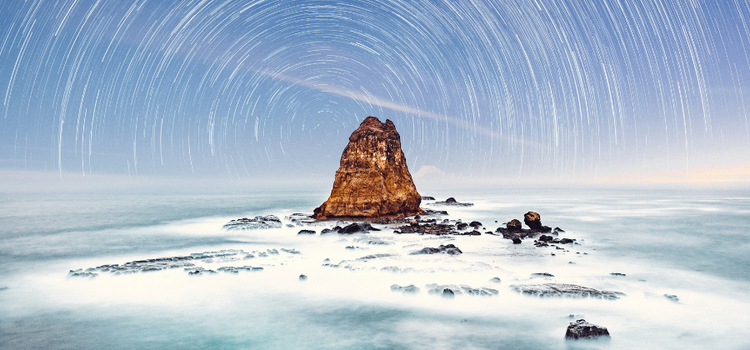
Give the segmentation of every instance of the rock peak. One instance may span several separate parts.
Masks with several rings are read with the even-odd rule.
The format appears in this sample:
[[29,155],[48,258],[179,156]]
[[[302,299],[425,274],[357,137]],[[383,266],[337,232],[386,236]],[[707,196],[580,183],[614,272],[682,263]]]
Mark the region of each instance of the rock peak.
[[424,213],[419,207],[422,198],[417,191],[407,167],[406,160],[401,148],[400,137],[393,122],[388,120],[384,123],[375,117],[369,115],[349,137],[349,143],[342,154],[331,194],[328,200],[314,210],[314,218],[321,220],[340,218],[372,218],[393,217],[414,215]]

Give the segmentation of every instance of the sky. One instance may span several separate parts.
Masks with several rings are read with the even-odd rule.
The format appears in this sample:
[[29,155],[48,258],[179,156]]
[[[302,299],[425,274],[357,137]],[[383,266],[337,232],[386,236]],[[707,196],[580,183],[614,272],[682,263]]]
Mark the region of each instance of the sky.
[[306,1],[31,0],[0,2],[0,173],[37,172],[80,177],[103,176],[213,178],[240,180],[267,178],[332,178],[349,135],[367,115],[395,121],[412,175],[417,179],[456,177],[477,179],[551,181],[750,181],[750,2],[743,0],[654,0],[548,1],[538,0],[396,1],[386,0]]

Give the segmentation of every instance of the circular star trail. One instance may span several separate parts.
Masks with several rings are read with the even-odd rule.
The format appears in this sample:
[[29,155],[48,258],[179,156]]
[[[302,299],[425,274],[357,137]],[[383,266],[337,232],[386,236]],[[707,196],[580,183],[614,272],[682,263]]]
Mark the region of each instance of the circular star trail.
[[395,121],[412,173],[425,166],[452,175],[498,178],[546,178],[569,179],[676,172],[685,177],[697,169],[750,163],[750,136],[745,95],[750,91],[750,3],[744,0],[496,1],[193,1],[32,0],[3,2],[0,8],[0,164],[1,168],[81,173],[224,176],[239,178],[279,176],[331,176],[349,135],[367,115]]

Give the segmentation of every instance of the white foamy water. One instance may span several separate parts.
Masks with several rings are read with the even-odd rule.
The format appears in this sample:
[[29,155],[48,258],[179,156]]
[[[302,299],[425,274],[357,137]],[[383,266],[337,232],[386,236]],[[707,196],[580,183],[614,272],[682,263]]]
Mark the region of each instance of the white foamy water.
[[[576,238],[577,244],[535,248],[530,239],[517,246],[499,236],[436,236],[393,233],[393,226],[375,225],[383,231],[349,235],[319,233],[336,222],[288,227],[251,231],[224,231],[221,226],[232,219],[273,213],[281,218],[295,212],[309,212],[325,198],[325,193],[258,193],[206,196],[178,194],[168,196],[112,195],[5,196],[2,203],[0,249],[0,346],[4,348],[135,349],[154,348],[263,348],[362,349],[385,348],[454,349],[701,348],[750,348],[750,302],[746,301],[750,278],[746,236],[750,225],[750,192],[570,190],[551,190],[530,197],[527,191],[506,190],[423,194],[475,203],[473,207],[442,207],[425,202],[422,207],[449,211],[448,220],[481,221],[485,233],[530,210],[540,212],[543,224],[564,229],[560,237]],[[127,274],[96,271],[97,277],[73,277],[67,271],[153,258],[185,256],[201,252],[212,257],[188,260],[193,266]],[[515,292],[511,284],[566,283],[624,293],[616,300],[557,298],[541,298]],[[564,336],[568,323],[581,318],[609,329],[612,338],[598,341],[565,341]],[[452,299],[429,293],[432,284],[498,291],[492,296],[458,294]],[[416,250],[454,243],[464,254],[411,255]],[[390,290],[392,285],[419,287],[420,292],[412,294]],[[220,267],[263,267],[234,273],[220,271]],[[317,230],[317,235],[296,235],[303,228]],[[200,268],[217,273],[187,274]],[[553,277],[537,276],[533,273],[550,273]]]

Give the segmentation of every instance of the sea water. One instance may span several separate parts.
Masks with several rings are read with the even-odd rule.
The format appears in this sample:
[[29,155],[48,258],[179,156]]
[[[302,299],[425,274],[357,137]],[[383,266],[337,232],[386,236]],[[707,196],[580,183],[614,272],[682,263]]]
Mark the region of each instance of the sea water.
[[[423,208],[449,211],[442,219],[482,222],[481,236],[394,235],[393,227],[375,225],[383,230],[351,235],[319,234],[336,222],[302,226],[285,219],[283,228],[237,231],[227,231],[221,227],[232,219],[272,214],[282,218],[296,212],[309,213],[328,196],[324,186],[302,191],[281,186],[209,193],[184,190],[153,193],[67,192],[54,194],[7,192],[0,197],[0,348],[7,349],[423,349],[586,349],[661,349],[750,348],[750,300],[750,258],[747,253],[750,228],[750,190],[573,188],[484,188],[480,190],[420,189],[421,194],[475,203],[472,207],[441,206],[425,200]],[[100,271],[96,277],[72,276],[68,271],[145,259],[223,251],[232,253],[193,263],[218,272],[192,275],[182,268],[119,275]],[[514,218],[522,220],[526,211],[540,212],[543,224],[565,230],[559,237],[576,238],[576,244],[537,248],[528,239],[518,246],[500,236],[486,234]],[[588,298],[542,298],[514,292],[512,284],[567,283],[623,293],[617,301]],[[595,341],[574,341],[563,338],[569,323],[581,318],[608,329],[612,337]],[[460,295],[450,298],[428,293],[430,283],[495,289],[496,296]],[[416,250],[454,243],[464,254],[411,255]],[[220,272],[221,266],[262,266],[263,271]],[[391,291],[393,284],[417,286],[421,290],[414,294]],[[300,229],[314,229],[317,235],[298,235]]]

